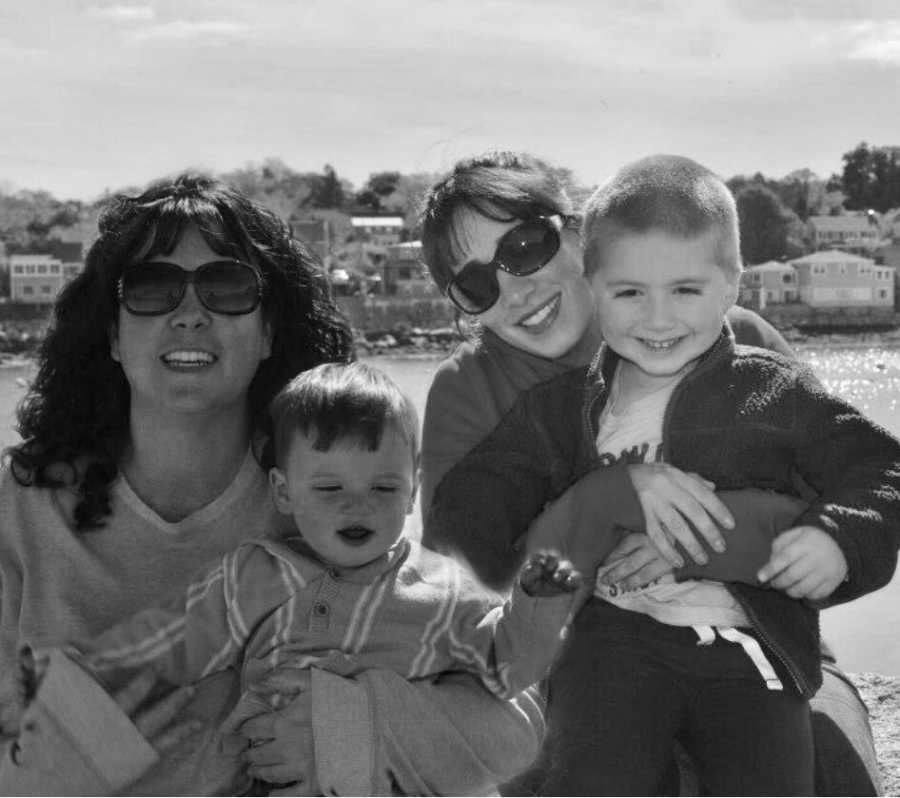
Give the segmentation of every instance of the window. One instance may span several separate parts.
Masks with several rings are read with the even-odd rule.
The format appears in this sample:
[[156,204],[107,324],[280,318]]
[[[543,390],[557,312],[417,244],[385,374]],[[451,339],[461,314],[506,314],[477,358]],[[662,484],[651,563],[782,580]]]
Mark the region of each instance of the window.
[[34,292],[34,287],[30,285],[26,285],[22,287],[22,291],[23,295],[32,295]]
[[45,264],[38,264],[37,267],[37,273],[40,274],[46,274],[47,272],[47,265]]
[[786,273],[782,275],[782,282],[785,284],[793,284],[794,280],[794,274]]
[[25,273],[28,274],[34,274],[35,272],[35,265],[33,264],[27,264],[25,267]]
[[60,272],[60,266],[57,264],[52,264],[49,269],[50,273],[50,274],[54,274],[58,275]]
[[46,294],[50,294],[51,292],[51,288],[50,286],[45,284],[41,286],[41,293]]
[[21,275],[24,271],[24,267],[21,265],[15,265],[13,268],[13,273]]
[[888,297],[888,293],[886,289],[879,289],[878,288],[877,293],[879,299],[887,299]]

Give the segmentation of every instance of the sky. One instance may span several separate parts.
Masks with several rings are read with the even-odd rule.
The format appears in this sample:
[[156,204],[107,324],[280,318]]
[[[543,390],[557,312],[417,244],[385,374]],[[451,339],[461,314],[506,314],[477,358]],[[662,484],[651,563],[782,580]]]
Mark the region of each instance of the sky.
[[0,25],[0,188],[44,189],[61,199],[95,200],[100,194],[194,167],[222,173],[276,157],[297,171],[321,171],[326,163],[358,188],[375,171],[443,172],[458,159],[494,147],[526,149],[570,170],[586,185],[597,184],[625,162],[659,151],[693,156],[725,177],[760,172],[775,179],[804,167],[824,178],[842,169],[841,156],[863,141],[875,146],[900,145],[900,3],[893,0],[282,0],[30,0],[2,5]]

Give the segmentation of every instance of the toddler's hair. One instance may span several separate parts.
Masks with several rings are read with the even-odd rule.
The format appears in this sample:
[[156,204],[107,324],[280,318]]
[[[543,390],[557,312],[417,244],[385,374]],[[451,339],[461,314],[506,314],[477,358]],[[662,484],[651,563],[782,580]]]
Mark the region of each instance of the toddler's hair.
[[379,447],[385,428],[393,423],[409,444],[414,459],[418,452],[418,417],[413,403],[387,375],[375,368],[360,362],[322,364],[297,375],[275,396],[270,406],[273,434],[275,465],[282,467],[289,452],[293,436],[299,431],[311,439],[314,449],[327,452],[336,443],[353,443],[372,452]]
[[729,277],[735,277],[741,270],[738,216],[734,197],[722,179],[706,167],[688,158],[674,155],[653,155],[628,164],[594,192],[585,205],[582,231],[584,250],[585,273],[592,276],[603,264],[604,248],[617,239],[629,235],[658,232],[684,239],[700,236],[711,230],[716,231],[716,262]]

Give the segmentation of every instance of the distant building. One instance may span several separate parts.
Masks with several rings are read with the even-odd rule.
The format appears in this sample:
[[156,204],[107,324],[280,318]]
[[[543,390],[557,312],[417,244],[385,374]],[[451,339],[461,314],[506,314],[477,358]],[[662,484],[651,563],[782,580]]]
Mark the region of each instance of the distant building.
[[771,304],[793,303],[799,301],[797,274],[792,265],[776,261],[770,261],[746,268],[741,276],[740,300],[744,306],[762,309]]
[[354,232],[363,233],[371,243],[381,246],[387,246],[400,243],[403,237],[404,219],[403,215],[351,215],[351,224]]
[[835,216],[809,216],[807,223],[813,250],[840,249],[858,254],[871,253],[878,246],[881,236],[877,218],[871,218],[865,214],[844,215]]
[[383,264],[383,294],[411,297],[436,297],[440,295],[439,289],[431,278],[425,265],[422,260],[422,246],[420,241],[414,241],[387,246],[387,257]]
[[65,262],[48,254],[14,254],[9,257],[10,285],[10,297],[12,301],[33,304],[49,304],[55,301],[63,286],[77,275],[83,268],[81,261]]
[[895,271],[893,267],[875,264],[874,260],[838,250],[818,252],[790,261],[797,273],[797,280],[800,301],[814,308],[843,307],[873,307],[894,309],[894,280]]

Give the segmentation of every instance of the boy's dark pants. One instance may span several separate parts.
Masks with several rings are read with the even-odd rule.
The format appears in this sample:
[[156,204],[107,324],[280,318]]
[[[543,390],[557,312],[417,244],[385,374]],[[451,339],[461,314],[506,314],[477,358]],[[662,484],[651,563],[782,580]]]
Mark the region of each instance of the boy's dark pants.
[[784,691],[769,691],[753,663],[740,646],[717,638],[712,645],[698,646],[694,629],[664,625],[642,614],[625,611],[592,598],[577,617],[571,635],[550,679],[549,724],[543,783],[536,786],[545,795],[645,795],[657,793],[671,764],[673,739],[680,738],[694,759],[702,786],[706,793],[736,795],[811,795],[813,791],[813,746],[808,702],[796,695],[779,665],[770,657],[785,685]]

